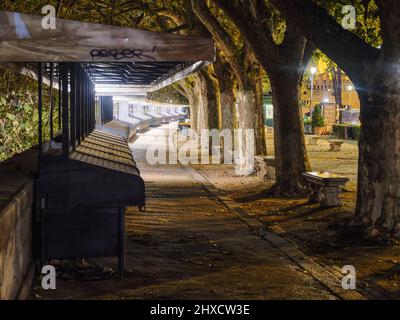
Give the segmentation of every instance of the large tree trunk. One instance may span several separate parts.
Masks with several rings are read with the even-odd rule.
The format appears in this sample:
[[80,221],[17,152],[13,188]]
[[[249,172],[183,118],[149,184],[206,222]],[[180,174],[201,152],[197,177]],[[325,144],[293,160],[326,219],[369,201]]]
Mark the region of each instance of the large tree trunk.
[[301,117],[301,107],[299,102],[300,88],[300,81],[297,75],[292,75],[287,71],[282,70],[276,74],[270,73],[270,80],[272,89],[274,118],[274,142],[275,148],[276,182],[273,190],[275,195],[291,195],[298,194],[303,192],[303,178],[302,174],[310,170],[306,151],[304,135],[304,130]]
[[195,75],[188,79],[184,85],[185,90],[187,94],[188,99],[190,108],[191,128],[198,133],[200,133],[202,129],[208,129],[208,116],[207,99],[207,87],[203,78],[199,74],[195,74]]
[[221,128],[222,130],[227,129],[233,131],[236,126],[235,124],[237,120],[237,116],[235,116],[235,101],[236,101],[233,90],[234,90],[233,85],[220,92],[221,110],[221,119],[222,117]]
[[239,88],[237,96],[238,132],[234,139],[236,158],[236,174],[238,175],[247,176],[253,173],[254,169],[254,153],[256,149],[255,144],[254,116],[256,111],[256,95],[254,90],[246,90]]
[[[373,237],[390,234],[400,238],[400,67],[400,32],[399,25],[400,5],[399,1],[393,0],[381,0],[375,2],[378,7],[383,44],[379,50],[371,46],[359,37],[344,29],[312,0],[270,0],[276,7],[300,29],[303,34],[309,37],[311,41],[323,51],[347,73],[358,90],[361,104],[361,135],[359,143],[358,184],[356,215],[353,225],[362,226],[361,231]],[[322,26],[318,32],[314,32],[316,26]]]
[[361,102],[361,134],[359,145],[358,192],[355,222],[363,226],[362,230],[368,235],[373,237],[380,236],[393,235],[400,239],[400,64],[400,30],[398,26],[398,17],[400,13],[400,6],[397,1],[383,0],[379,3],[380,8],[384,43],[380,57],[373,65],[369,65],[361,75],[361,82],[356,84]]
[[[191,0],[192,8],[195,13],[201,22],[209,31],[216,40],[218,47],[223,53],[238,80],[238,93],[237,97],[238,105],[238,121],[240,129],[252,130],[252,135],[256,134],[256,150],[263,154],[265,149],[265,137],[262,126],[257,128],[255,124],[260,122],[258,117],[262,117],[262,114],[256,114],[261,109],[258,103],[260,97],[255,96],[259,93],[255,87],[251,85],[254,78],[259,76],[261,69],[253,55],[247,47],[237,46],[237,41],[236,37],[231,37],[230,35],[211,12],[205,0]],[[246,150],[250,150],[249,143],[236,140],[243,150],[244,145]],[[252,166],[245,164],[246,168],[239,171],[244,175],[252,174],[248,169]],[[245,158],[250,159],[248,153]],[[254,154],[254,145],[251,153]]]
[[[284,40],[278,45],[274,40],[274,36],[266,25],[271,16],[271,12],[265,1],[241,1],[215,0],[219,5],[230,17],[241,32],[247,45],[251,48],[254,54],[270,78],[275,74],[274,107],[276,119],[275,132],[275,142],[277,182],[275,188],[276,194],[283,195],[297,193],[302,190],[302,173],[310,168],[307,159],[304,138],[304,131],[300,115],[300,107],[299,82],[314,49],[313,45],[307,45],[306,39],[296,31],[296,26],[290,23],[287,24]],[[262,154],[262,149],[256,152]],[[257,128],[261,128],[259,121]],[[293,84],[288,83],[294,80]],[[262,136],[259,132],[257,136]]]
[[265,131],[265,122],[264,101],[263,97],[264,93],[263,90],[262,77],[261,68],[258,77],[254,77],[254,83],[253,83],[255,95],[255,110],[254,117],[255,141],[255,151],[257,155],[266,155],[267,151]]
[[195,97],[194,99],[194,89],[188,96],[188,97],[190,112],[190,117],[191,127],[194,128],[197,126],[197,102]]
[[197,126],[195,129],[199,135],[201,132],[201,130],[209,128],[208,124],[208,120],[207,95],[207,89],[204,81],[200,79],[200,80],[197,87],[198,91],[194,93],[198,95],[197,106]]
[[198,93],[199,91],[198,82],[196,78],[198,76],[194,75],[180,81],[180,84],[183,89],[188,100],[190,111],[190,116],[191,128],[195,130],[196,130],[197,126],[198,108],[198,101],[199,97]]
[[237,174],[246,176],[252,174],[254,170],[254,155],[266,155],[266,142],[264,122],[263,101],[263,95],[261,78],[258,83],[253,79],[246,79],[238,85],[237,102],[237,107],[238,129],[243,130],[241,136],[235,138],[235,142],[236,148],[240,155],[241,161],[240,168],[237,172]]
[[236,119],[235,110],[235,103],[236,99],[234,94],[235,82],[235,78],[233,72],[228,64],[224,62],[219,54],[217,54],[217,58],[214,64],[214,68],[218,82],[219,92],[220,96],[221,118],[221,130],[228,129],[233,132],[234,128],[236,127],[235,123]]
[[255,153],[258,155],[266,155],[267,150],[266,148],[265,125],[265,120],[263,102],[263,86],[262,82],[263,72],[261,65],[256,59],[254,55],[249,48],[246,48],[244,56],[244,73],[239,84],[239,89],[247,102],[253,104],[249,107],[252,113],[252,128],[254,129],[255,147]]
[[206,118],[207,124],[205,129],[219,129],[220,125],[220,100],[217,81],[213,77],[210,73],[210,70],[203,70],[199,72],[202,83],[202,89],[204,107],[204,111],[206,114]]
[[357,195],[356,222],[362,224],[367,233],[372,236],[394,234],[400,239],[400,68],[397,64],[400,60],[400,54],[396,64],[391,61],[382,61],[377,63],[374,69],[369,71],[366,77],[370,83],[366,85],[368,90],[359,90],[361,104],[361,135],[359,143],[358,197]]

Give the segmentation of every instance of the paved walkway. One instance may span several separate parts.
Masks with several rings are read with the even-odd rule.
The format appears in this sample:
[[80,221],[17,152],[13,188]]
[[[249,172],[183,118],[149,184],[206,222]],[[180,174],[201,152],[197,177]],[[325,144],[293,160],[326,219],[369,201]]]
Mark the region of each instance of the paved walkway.
[[38,289],[36,293],[43,298],[108,299],[336,299],[333,295],[317,281],[285,257],[265,240],[261,239],[245,224],[216,199],[180,165],[161,165],[151,166],[145,162],[146,146],[159,143],[158,137],[167,135],[170,124],[151,130],[140,136],[133,146],[137,162],[146,183],[147,199],[147,212],[139,212],[134,208],[128,210],[126,222],[127,272],[125,281],[114,279],[85,282],[74,282],[63,280],[57,281],[57,290],[44,292]]

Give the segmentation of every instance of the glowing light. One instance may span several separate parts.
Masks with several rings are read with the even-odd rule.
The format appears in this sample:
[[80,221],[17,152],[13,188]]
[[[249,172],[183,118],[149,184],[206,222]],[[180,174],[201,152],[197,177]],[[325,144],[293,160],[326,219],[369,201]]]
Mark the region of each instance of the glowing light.
[[324,98],[323,101],[324,103],[328,103],[329,102],[329,98]]
[[348,85],[350,86],[347,86],[348,91],[352,91],[354,89],[352,85]]
[[316,74],[317,70],[317,68],[315,67],[311,67],[311,69],[310,70],[312,75]]

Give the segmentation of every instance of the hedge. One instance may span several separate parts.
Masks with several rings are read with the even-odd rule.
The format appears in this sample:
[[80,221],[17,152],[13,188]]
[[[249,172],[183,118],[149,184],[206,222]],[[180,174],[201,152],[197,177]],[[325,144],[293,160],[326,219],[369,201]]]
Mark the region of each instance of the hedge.
[[344,139],[346,138],[346,129],[347,131],[347,135],[348,139],[357,140],[359,140],[360,134],[360,127],[359,125],[339,124],[338,125],[334,125],[332,128],[333,135],[339,138]]
[[311,122],[313,128],[324,127],[325,125],[324,117],[322,112],[321,105],[317,105],[316,107],[315,105],[314,112],[312,113],[312,117]]

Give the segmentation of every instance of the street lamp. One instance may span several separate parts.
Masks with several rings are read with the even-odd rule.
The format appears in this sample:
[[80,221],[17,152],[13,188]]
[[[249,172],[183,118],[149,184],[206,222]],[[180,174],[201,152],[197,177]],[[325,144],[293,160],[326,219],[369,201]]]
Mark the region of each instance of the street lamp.
[[310,104],[310,108],[312,108],[313,95],[314,83],[314,75],[316,74],[317,70],[317,68],[313,66],[313,68],[312,66],[310,70],[311,72],[311,89]]

